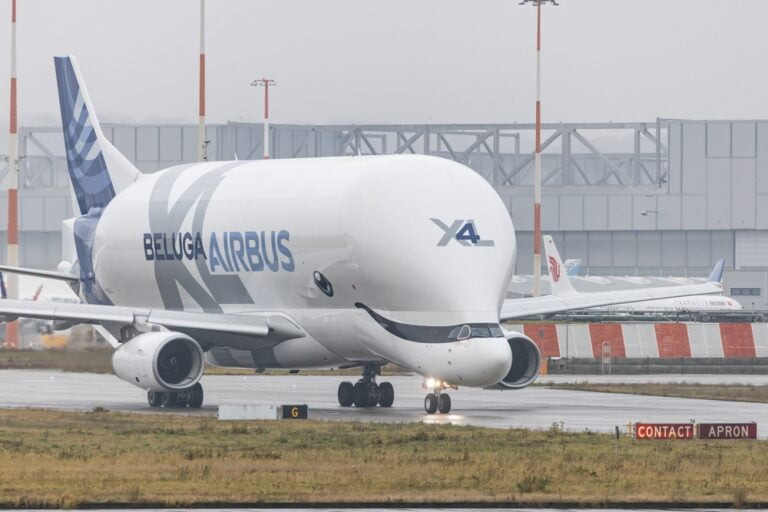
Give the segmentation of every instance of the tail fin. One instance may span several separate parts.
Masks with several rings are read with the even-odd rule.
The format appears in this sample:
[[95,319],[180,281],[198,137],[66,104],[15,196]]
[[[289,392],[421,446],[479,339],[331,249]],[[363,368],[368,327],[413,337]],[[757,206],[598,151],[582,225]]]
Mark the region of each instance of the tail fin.
[[563,267],[562,261],[555,245],[552,237],[548,235],[543,236],[545,250],[549,271],[551,290],[552,295],[573,294],[578,293],[573,287],[568,274]]
[[91,208],[104,208],[118,192],[138,179],[140,173],[104,136],[75,59],[73,56],[54,58],[67,161],[70,177],[81,215],[86,215]]
[[718,283],[722,283],[724,271],[724,259],[719,259],[716,263],[707,279],[708,282]]
[[565,268],[567,276],[578,276],[580,269],[582,259],[567,259],[563,264],[564,270]]

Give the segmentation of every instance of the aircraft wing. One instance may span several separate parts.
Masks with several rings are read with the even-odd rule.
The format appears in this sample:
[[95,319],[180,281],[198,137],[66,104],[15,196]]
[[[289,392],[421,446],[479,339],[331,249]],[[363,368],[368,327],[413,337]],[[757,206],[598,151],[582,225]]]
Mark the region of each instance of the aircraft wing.
[[724,262],[719,260],[705,283],[697,284],[612,291],[588,293],[573,291],[538,297],[506,300],[502,305],[500,316],[501,321],[524,317],[617,304],[659,299],[699,295],[722,293],[723,289],[721,284]]
[[69,282],[79,282],[79,277],[75,275],[61,272],[24,268],[4,265],[0,265],[0,272],[5,272],[51,279],[68,281]]
[[80,324],[94,324],[106,326],[113,335],[125,328],[133,328],[138,331],[149,330],[155,325],[190,335],[206,349],[215,346],[227,346],[238,347],[268,344],[274,345],[284,340],[305,337],[304,330],[286,317],[277,313],[252,313],[244,314],[200,313],[136,307],[42,302],[2,299],[0,303],[0,320],[11,321],[20,317],[50,320],[57,330]]
[[613,291],[588,293],[577,293],[566,295],[550,295],[533,298],[526,298],[506,300],[502,306],[499,318],[503,321],[523,317],[555,313],[572,310],[649,300],[707,294],[722,293],[722,286],[718,283],[709,282],[700,284]]

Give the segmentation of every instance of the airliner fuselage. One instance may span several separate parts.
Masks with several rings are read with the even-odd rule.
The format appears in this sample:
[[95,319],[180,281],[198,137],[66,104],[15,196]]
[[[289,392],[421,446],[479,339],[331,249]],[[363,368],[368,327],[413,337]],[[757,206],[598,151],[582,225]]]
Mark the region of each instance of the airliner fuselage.
[[[307,331],[308,336],[261,351],[229,348],[209,351],[208,360],[218,364],[261,368],[276,367],[299,368],[336,366],[346,362],[393,361],[424,375],[456,384],[487,386],[500,382],[511,366],[510,348],[499,326],[499,311],[515,262],[515,233],[507,210],[494,189],[484,179],[466,167],[444,159],[418,156],[391,156],[204,163],[178,166],[150,175],[124,189],[103,210],[94,235],[93,258],[95,281],[111,304],[218,313],[283,312]],[[467,324],[470,333],[459,332]]]

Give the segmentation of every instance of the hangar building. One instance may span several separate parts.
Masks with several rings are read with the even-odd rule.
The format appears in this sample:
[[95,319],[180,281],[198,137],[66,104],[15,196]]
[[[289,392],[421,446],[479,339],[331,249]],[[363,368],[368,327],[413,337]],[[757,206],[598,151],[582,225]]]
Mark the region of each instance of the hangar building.
[[[768,309],[768,120],[692,120],[658,119],[654,122],[543,124],[543,180],[542,222],[544,232],[553,235],[563,258],[582,258],[582,272],[597,276],[705,276],[713,262],[722,257],[726,262],[726,291],[749,309]],[[272,125],[270,138],[272,158],[399,153],[433,154],[468,164],[495,186],[510,210],[518,235],[518,274],[532,274],[533,124],[452,125]],[[61,257],[60,221],[72,215],[60,127],[21,127],[20,132],[20,264],[40,268],[54,268]],[[107,136],[143,171],[148,172],[197,159],[197,127],[190,125],[102,125]],[[262,124],[229,123],[207,127],[209,160],[262,158]],[[5,256],[7,195],[0,193],[0,260]],[[8,171],[7,160],[0,163],[0,176],[4,179]]]

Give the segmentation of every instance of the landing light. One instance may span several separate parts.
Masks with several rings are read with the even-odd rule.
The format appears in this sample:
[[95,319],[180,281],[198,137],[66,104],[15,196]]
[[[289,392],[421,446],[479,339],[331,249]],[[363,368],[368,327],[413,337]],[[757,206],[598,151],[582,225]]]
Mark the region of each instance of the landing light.
[[423,388],[430,390],[435,390],[439,388],[441,389],[447,387],[446,383],[436,379],[432,378],[427,378],[423,383]]

